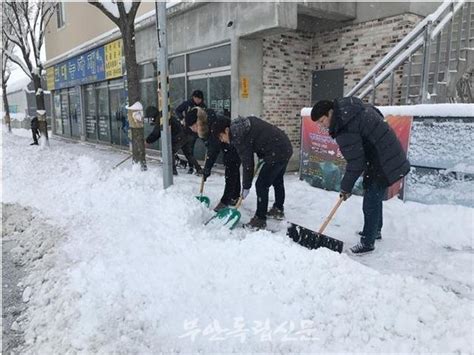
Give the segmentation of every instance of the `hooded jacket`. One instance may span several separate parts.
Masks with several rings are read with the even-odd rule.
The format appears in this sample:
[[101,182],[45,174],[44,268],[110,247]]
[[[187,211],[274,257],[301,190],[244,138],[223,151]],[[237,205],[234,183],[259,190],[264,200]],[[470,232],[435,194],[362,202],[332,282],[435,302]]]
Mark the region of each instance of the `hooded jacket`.
[[252,116],[248,117],[240,117],[232,121],[230,128],[230,144],[236,148],[242,162],[243,170],[243,189],[250,189],[251,187],[254,174],[254,153],[267,164],[271,164],[279,162],[288,162],[292,155],[293,151],[291,143],[286,133],[281,130],[277,127],[257,117]]
[[383,186],[389,186],[409,173],[410,164],[406,157],[406,154],[394,132],[385,120],[381,112],[376,108],[355,97],[335,99],[332,119],[329,129],[329,134],[335,138],[344,157],[347,162],[345,174],[341,182],[341,190],[351,192],[358,177],[364,172],[364,183],[371,181],[376,181]]

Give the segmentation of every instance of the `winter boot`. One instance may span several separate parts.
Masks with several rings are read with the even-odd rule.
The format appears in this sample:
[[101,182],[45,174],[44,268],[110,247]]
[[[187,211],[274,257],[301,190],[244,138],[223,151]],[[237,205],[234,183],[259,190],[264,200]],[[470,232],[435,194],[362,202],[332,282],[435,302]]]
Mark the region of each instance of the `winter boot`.
[[193,174],[194,170],[193,167],[190,167],[187,172],[189,174]]
[[202,176],[203,172],[203,169],[200,167],[199,166],[196,170],[195,175],[198,176]]
[[375,250],[374,246],[372,245],[366,245],[362,243],[358,243],[350,249],[351,253],[355,255],[363,255],[371,252]]
[[244,224],[243,227],[247,229],[252,229],[256,230],[265,229],[266,227],[266,220],[260,218],[256,216],[254,216],[249,222],[249,223]]
[[176,166],[173,166],[173,175],[177,176],[178,174]]
[[39,145],[38,142],[34,142],[29,145]]
[[[381,231],[379,231],[378,230],[377,235],[375,239],[377,240],[381,240],[382,238]],[[362,237],[365,237],[364,233],[362,232],[364,231],[359,231],[357,234]]]
[[283,220],[285,217],[283,210],[281,210],[275,207],[272,207],[267,213],[267,217],[272,218],[278,220]]
[[229,206],[221,202],[220,201],[213,210],[213,211],[218,212],[223,209],[228,207]]

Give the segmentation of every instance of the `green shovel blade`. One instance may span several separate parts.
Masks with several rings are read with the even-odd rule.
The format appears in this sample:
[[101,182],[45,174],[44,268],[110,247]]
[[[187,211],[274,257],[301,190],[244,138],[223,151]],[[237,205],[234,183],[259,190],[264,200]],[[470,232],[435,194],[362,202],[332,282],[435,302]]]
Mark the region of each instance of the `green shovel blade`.
[[210,205],[210,201],[209,197],[200,195],[201,196],[196,196],[196,199],[207,207],[211,206]]
[[228,227],[229,229],[233,229],[239,221],[241,217],[241,213],[235,208],[231,207],[227,207],[217,212],[215,216],[210,219],[206,224],[207,224],[212,221],[212,223],[218,223]]

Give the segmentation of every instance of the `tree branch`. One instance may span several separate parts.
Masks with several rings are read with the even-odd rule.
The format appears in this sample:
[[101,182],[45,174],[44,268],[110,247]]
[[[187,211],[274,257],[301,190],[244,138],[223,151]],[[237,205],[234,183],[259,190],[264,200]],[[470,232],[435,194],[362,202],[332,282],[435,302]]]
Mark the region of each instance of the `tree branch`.
[[32,74],[30,69],[23,63],[19,57],[10,51],[5,51],[4,49],[5,54],[9,59],[12,62],[18,65],[29,78],[32,79]]
[[106,9],[100,2],[88,0],[88,3],[93,6],[94,6],[100,10],[103,13],[114,23],[120,28],[120,19],[117,18]]
[[132,7],[129,14],[131,20],[132,19],[134,22],[136,15],[136,14],[141,3],[141,1],[135,1],[132,3]]

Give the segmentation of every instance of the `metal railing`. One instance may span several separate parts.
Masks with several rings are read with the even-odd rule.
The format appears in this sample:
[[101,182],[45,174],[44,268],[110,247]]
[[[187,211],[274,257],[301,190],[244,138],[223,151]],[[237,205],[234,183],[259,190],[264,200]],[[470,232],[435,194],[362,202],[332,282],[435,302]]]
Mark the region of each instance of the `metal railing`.
[[[393,104],[395,89],[394,90],[395,71],[406,65],[405,103],[428,103],[439,94],[438,89],[439,84],[444,84],[448,82],[450,73],[450,63],[453,59],[460,61],[462,41],[466,43],[465,47],[469,47],[471,24],[471,2],[447,0],[443,2],[435,12],[425,18],[404,38],[380,60],[346,96],[356,96],[360,98],[365,98],[371,93],[371,103],[375,103],[377,87],[383,83],[386,79],[390,77],[389,90],[389,104]],[[414,54],[423,48],[421,66],[421,71],[413,74]],[[452,52],[454,17],[460,11],[454,59]],[[443,69],[441,66],[442,38],[446,34],[445,52]],[[417,95],[409,95],[413,87],[420,87]],[[418,85],[413,83],[415,76],[420,76]],[[432,43],[437,47],[432,54]],[[409,99],[414,96],[418,99],[414,102]],[[430,56],[435,53],[434,63]],[[438,77],[443,73],[442,82]],[[466,14],[466,19],[464,28],[464,14]],[[429,86],[433,88],[429,94]],[[463,29],[466,36],[462,37]],[[431,83],[429,77],[433,78]]]

